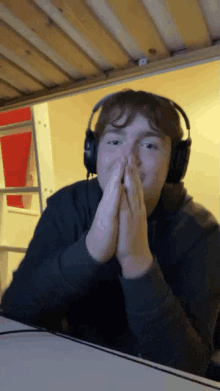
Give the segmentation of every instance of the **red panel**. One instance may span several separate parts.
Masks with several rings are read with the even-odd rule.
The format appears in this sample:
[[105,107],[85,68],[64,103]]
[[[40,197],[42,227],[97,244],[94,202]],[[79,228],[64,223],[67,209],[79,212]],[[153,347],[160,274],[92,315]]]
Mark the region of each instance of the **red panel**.
[[[1,137],[1,144],[3,164],[5,177],[5,187],[25,187],[26,183],[27,164],[30,151],[32,132],[31,132]],[[7,205],[17,207],[24,208],[22,201],[22,195],[8,195],[7,198]]]
[[11,124],[19,123],[24,121],[28,121],[31,120],[31,111],[29,107],[25,108],[9,111],[3,113],[0,113],[0,126]]

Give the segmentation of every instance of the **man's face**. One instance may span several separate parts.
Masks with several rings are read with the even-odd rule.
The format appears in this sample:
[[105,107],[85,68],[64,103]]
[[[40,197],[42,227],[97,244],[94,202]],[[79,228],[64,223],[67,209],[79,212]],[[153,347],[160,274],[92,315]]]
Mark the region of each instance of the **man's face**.
[[[151,215],[157,204],[168,173],[171,151],[171,138],[165,135],[161,132],[159,133],[151,129],[148,120],[138,113],[132,123],[125,127],[118,129],[113,126],[108,124],[104,130],[103,134],[98,146],[97,167],[98,182],[103,192],[109,180],[116,162],[128,157],[130,153],[133,155],[142,183],[147,214],[148,218]],[[116,125],[122,125],[127,117],[125,113],[120,120],[116,122]],[[116,117],[117,113],[116,108],[112,115]],[[144,135],[145,132],[151,132],[151,135]],[[120,131],[114,132],[114,129]]]

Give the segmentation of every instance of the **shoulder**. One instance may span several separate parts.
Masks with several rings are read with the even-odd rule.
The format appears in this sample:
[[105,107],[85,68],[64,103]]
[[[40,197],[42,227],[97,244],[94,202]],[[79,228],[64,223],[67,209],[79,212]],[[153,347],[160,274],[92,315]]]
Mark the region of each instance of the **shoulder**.
[[217,220],[213,214],[206,208],[202,205],[195,202],[191,199],[179,209],[176,215],[175,224],[172,230],[171,234],[169,238],[169,242],[173,258],[177,258],[182,259],[196,244],[208,242],[210,237],[215,241],[214,245],[218,250],[219,242],[220,226]]
[[177,214],[177,221],[178,221],[177,225],[184,228],[191,227],[197,231],[203,232],[207,232],[212,231],[215,227],[216,229],[220,226],[216,218],[206,207],[199,203],[194,202],[193,199],[189,199],[189,202],[185,203],[179,210]]
[[90,213],[90,209],[93,215],[95,212],[102,197],[102,191],[99,185],[97,177],[90,180],[82,180],[69,185],[62,188],[57,191],[51,196],[47,198],[47,206],[53,210],[54,208],[58,211],[63,215],[63,213],[70,214],[74,213],[76,211],[83,214],[83,218]]
[[90,180],[83,180],[75,182],[74,183],[64,187],[55,192],[53,195],[47,198],[47,203],[53,203],[61,200],[76,199],[85,200],[86,195],[87,191],[88,191],[90,199],[92,196],[92,199],[96,193],[98,198],[100,198],[101,193],[101,189],[98,183],[97,177]]
[[86,186],[86,180],[82,181],[79,181],[72,184],[64,187],[55,192],[53,195],[47,198],[47,203],[53,203],[61,199],[67,198],[76,195],[80,192],[82,194],[83,194]]

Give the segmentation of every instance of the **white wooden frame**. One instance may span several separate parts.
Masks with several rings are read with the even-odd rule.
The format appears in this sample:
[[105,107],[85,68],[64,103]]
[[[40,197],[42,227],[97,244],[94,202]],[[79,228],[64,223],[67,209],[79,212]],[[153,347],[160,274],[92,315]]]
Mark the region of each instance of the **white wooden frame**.
[[[7,206],[7,194],[14,194],[18,195],[23,194],[39,194],[40,212],[42,214],[47,205],[46,202],[47,198],[53,194],[55,190],[52,149],[48,108],[48,103],[42,103],[31,108],[32,114],[32,121],[26,121],[22,123],[9,125],[0,127],[0,136],[18,134],[32,131],[35,156],[35,162],[38,186],[10,188],[5,187],[4,173],[1,149],[0,150],[0,299],[3,291],[8,283],[8,270],[13,257],[13,253],[21,254],[25,255],[27,249],[35,228],[40,216],[39,212],[31,210]],[[13,234],[13,229],[9,229],[8,218],[10,221],[10,228],[19,222],[19,228],[15,234]],[[19,237],[20,232],[22,236],[22,241]]]

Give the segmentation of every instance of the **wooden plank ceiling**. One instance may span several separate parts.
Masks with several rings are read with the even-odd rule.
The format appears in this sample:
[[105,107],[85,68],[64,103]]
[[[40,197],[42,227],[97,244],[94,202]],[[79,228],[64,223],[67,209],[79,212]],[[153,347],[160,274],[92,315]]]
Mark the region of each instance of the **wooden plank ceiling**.
[[[118,78],[122,80],[130,76],[152,72],[160,68],[177,64],[179,60],[187,62],[192,58],[218,58],[220,51],[220,1],[212,0],[101,0],[0,0],[0,112],[42,101],[100,84],[106,84]],[[144,66],[140,59],[147,59]]]

